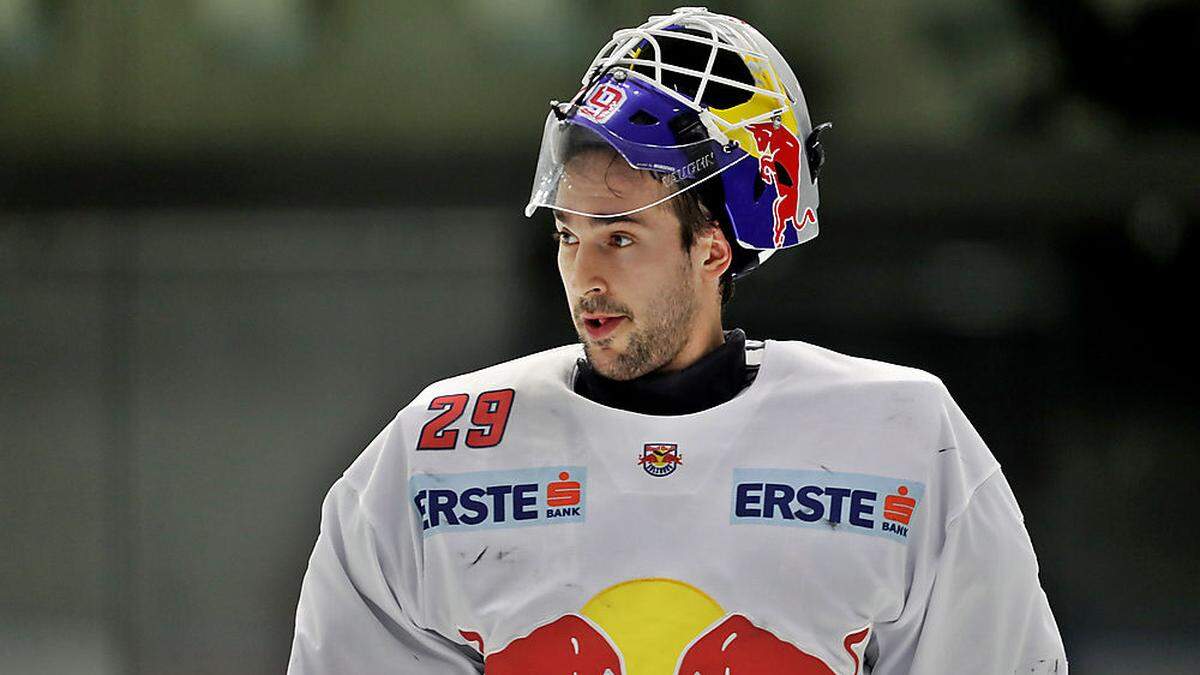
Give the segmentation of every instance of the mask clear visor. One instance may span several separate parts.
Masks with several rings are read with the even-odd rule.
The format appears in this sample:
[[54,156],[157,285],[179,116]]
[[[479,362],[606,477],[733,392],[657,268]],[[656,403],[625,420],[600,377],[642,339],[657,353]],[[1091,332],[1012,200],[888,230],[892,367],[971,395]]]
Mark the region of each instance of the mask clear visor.
[[712,178],[750,156],[735,145],[724,145],[711,139],[673,145],[657,145],[637,142],[619,136],[602,126],[569,118],[563,120],[553,110],[547,117],[531,196],[524,212],[528,218],[540,207],[588,217],[614,217],[630,215],[666,202],[681,193]]

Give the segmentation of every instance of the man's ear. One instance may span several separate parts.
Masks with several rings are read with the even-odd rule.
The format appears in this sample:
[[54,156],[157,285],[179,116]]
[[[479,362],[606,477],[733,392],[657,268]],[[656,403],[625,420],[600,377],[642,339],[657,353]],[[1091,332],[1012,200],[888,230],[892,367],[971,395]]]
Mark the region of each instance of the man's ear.
[[700,252],[703,257],[701,261],[702,270],[705,276],[710,276],[715,280],[719,280],[732,263],[733,254],[732,245],[725,236],[723,229],[714,221],[706,232],[696,240],[700,247]]

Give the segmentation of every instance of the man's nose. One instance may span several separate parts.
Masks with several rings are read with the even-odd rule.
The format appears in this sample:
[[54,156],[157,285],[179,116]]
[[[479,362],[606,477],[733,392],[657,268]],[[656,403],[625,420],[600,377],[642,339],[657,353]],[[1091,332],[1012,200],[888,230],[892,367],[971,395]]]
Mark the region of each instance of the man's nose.
[[581,242],[576,254],[574,274],[575,288],[576,292],[584,296],[598,293],[602,294],[608,292],[605,257],[602,246]]

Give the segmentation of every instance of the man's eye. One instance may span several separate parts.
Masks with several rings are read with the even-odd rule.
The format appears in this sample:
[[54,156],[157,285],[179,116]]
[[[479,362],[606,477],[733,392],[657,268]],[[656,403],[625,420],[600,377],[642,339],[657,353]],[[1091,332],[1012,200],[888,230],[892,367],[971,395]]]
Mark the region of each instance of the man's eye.
[[612,234],[612,240],[616,243],[618,247],[624,247],[629,245],[633,243],[633,239],[627,235],[621,234]]
[[561,245],[572,245],[578,242],[575,237],[571,232],[563,230],[559,230],[552,233],[551,237]]

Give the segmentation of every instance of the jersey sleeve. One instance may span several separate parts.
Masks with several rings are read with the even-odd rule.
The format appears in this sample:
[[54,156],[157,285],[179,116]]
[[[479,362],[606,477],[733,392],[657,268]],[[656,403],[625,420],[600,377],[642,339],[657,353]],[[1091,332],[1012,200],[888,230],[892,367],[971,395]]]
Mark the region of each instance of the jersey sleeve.
[[292,675],[402,673],[417,675],[476,675],[482,671],[482,658],[467,648],[419,625],[419,534],[415,534],[412,510],[408,505],[405,466],[388,455],[408,451],[401,441],[398,419],[388,426],[333,486],[324,501],[319,534],[302,584],[288,674]]
[[896,621],[875,626],[874,675],[969,672],[984,675],[1044,674],[1067,675],[1067,664],[1064,647],[1047,598],[1038,579],[1038,562],[1019,507],[1001,468],[960,410],[947,395],[944,447],[935,459],[934,472],[942,503],[931,509],[935,526],[918,557],[913,583],[902,614]]

